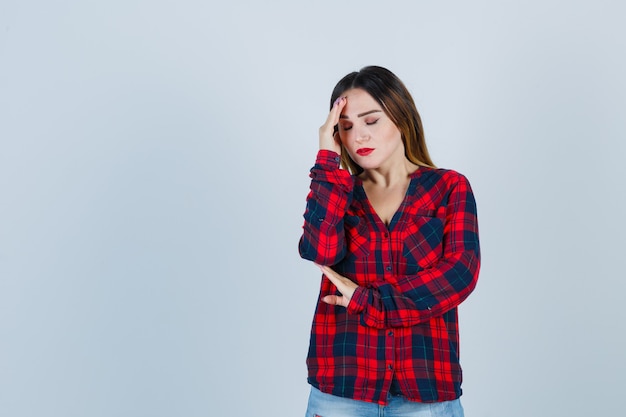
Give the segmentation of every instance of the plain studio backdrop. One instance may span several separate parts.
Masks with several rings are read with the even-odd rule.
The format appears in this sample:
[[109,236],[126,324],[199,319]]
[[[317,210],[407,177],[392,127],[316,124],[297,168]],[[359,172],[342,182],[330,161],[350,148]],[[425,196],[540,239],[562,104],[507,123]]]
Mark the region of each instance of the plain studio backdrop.
[[327,115],[332,87],[344,74],[370,64],[386,66],[407,83],[421,113],[431,153],[437,166],[458,170],[470,178],[478,203],[484,265],[476,292],[461,306],[461,355],[465,373],[463,401],[467,417],[585,416],[620,415],[625,381],[625,225],[626,87],[626,8],[620,1],[263,1],[82,1],[4,0],[0,2],[0,415],[10,417],[303,416],[308,394],[305,357],[320,273],[296,253],[311,168],[317,148],[317,132]]

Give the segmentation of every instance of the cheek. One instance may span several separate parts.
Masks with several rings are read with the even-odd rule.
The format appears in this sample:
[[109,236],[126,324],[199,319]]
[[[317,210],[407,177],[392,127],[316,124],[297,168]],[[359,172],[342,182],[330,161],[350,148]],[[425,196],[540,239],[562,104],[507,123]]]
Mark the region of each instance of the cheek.
[[345,134],[348,132],[343,132],[340,136],[342,146],[344,151],[346,151],[349,156],[353,159],[354,159],[354,151],[356,150],[357,146],[355,146],[355,142],[350,140],[350,139],[349,135]]
[[388,141],[393,143],[402,141],[400,132],[395,126],[391,126],[386,129],[385,136]]
[[344,131],[340,131],[339,134],[340,139],[341,143],[344,147],[348,147],[350,142],[350,138],[351,136],[349,133],[349,132]]

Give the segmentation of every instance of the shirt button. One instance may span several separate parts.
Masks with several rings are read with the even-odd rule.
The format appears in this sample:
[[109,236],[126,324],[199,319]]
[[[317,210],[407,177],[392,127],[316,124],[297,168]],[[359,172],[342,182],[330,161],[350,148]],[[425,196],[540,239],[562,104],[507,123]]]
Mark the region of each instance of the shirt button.
[[393,368],[393,367],[390,363],[387,368],[390,370],[394,369]]
[[391,266],[387,266],[386,269],[388,271],[392,271],[392,267]]
[[385,238],[388,238],[389,237],[389,233],[385,232],[384,235]]
[[388,336],[393,336],[393,331],[389,331],[388,334]]

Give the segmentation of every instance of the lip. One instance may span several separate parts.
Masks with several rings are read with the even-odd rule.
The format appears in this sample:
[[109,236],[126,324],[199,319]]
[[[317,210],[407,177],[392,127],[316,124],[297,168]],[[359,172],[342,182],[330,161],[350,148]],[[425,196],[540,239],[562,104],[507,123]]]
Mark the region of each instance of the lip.
[[361,156],[366,156],[370,154],[374,151],[374,148],[359,148],[361,149],[357,149],[356,153]]

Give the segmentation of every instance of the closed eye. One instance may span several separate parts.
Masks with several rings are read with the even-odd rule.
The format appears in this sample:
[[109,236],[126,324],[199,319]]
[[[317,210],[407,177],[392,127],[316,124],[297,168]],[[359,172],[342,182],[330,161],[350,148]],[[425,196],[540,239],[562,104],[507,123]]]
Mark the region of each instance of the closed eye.
[[376,120],[366,122],[367,125],[372,125],[376,124],[379,120],[380,119],[376,119]]

